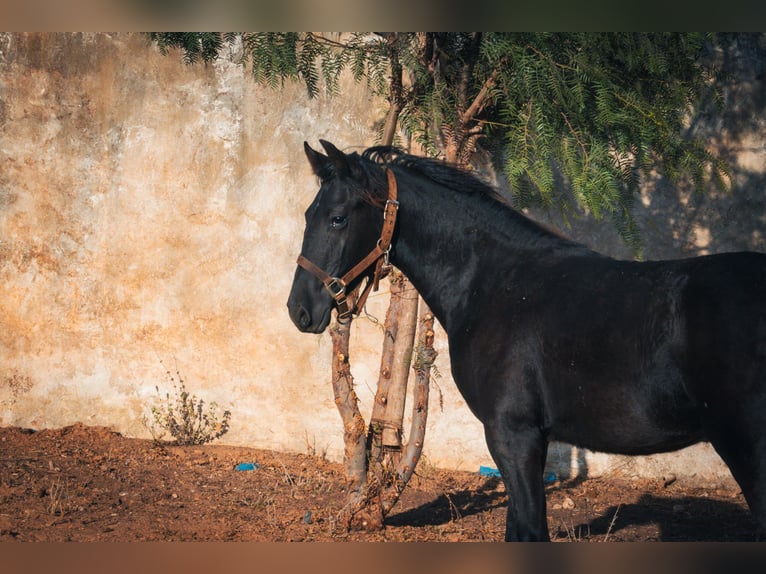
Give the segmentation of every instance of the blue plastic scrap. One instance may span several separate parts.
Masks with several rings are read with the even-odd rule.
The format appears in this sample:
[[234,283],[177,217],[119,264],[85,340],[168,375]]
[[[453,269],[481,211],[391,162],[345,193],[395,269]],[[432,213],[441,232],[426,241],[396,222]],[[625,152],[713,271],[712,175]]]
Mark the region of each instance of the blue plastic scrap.
[[[480,476],[494,477],[501,478],[501,475],[498,469],[492,467],[486,466],[480,466],[479,471]],[[551,484],[557,481],[557,475],[553,472],[549,472],[549,473],[545,475],[543,479],[546,484]]]
[[479,470],[479,474],[483,476],[500,478],[501,475],[498,469],[487,466],[480,466]]
[[548,484],[552,484],[558,480],[557,476],[555,472],[549,472],[548,474],[544,476],[544,483]]
[[256,463],[252,463],[244,462],[246,463],[241,463],[236,466],[235,469],[237,471],[251,471],[259,469],[261,467]]

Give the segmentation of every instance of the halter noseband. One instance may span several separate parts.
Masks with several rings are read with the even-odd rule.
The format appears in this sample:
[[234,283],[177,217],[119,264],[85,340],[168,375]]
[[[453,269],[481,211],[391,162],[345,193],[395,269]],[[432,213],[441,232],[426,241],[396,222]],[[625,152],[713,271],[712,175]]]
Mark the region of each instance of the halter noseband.
[[[300,254],[297,260],[297,264],[314,275],[323,283],[325,288],[338,306],[338,322],[344,322],[363,307],[371,289],[377,290],[380,279],[386,276],[390,270],[389,257],[399,204],[397,197],[397,186],[395,177],[392,171],[387,167],[386,171],[388,182],[388,197],[384,209],[381,235],[372,251],[340,278],[332,276]],[[372,280],[368,280],[356,304],[352,307],[348,302],[346,290],[347,285],[369,268],[374,262],[375,268]]]

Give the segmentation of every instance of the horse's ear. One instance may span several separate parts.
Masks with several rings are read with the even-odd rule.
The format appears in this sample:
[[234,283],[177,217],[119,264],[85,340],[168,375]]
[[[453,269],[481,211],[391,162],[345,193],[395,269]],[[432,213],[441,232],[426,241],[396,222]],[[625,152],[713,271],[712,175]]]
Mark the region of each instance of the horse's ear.
[[319,176],[321,178],[327,174],[327,166],[330,161],[328,157],[310,147],[308,143],[304,141],[304,149],[305,153],[315,175]]
[[325,140],[319,139],[320,143],[324,148],[327,154],[327,157],[333,162],[335,169],[335,174],[339,177],[348,176],[350,172],[348,156],[341,151],[331,143]]

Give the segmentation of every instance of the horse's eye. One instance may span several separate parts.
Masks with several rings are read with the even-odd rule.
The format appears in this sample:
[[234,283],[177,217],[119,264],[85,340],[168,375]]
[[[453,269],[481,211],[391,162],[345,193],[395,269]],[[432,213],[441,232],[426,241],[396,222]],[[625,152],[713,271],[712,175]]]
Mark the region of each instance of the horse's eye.
[[334,229],[339,229],[345,226],[348,219],[344,216],[334,216],[331,220],[331,227]]

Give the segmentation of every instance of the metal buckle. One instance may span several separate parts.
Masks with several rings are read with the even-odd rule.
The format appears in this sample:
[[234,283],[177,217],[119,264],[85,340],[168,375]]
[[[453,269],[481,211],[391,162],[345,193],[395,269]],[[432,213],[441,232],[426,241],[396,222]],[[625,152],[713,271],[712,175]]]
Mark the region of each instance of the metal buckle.
[[389,206],[393,206],[395,211],[398,210],[399,206],[399,201],[395,200],[387,199],[383,215],[384,221],[387,217],[388,212],[389,214]]
[[334,300],[338,302],[340,298],[345,295],[346,287],[342,280],[336,277],[332,277],[330,281],[324,285],[326,289]]
[[337,319],[339,323],[343,324],[347,324],[352,315],[355,310],[348,306],[345,298],[343,302],[346,306],[346,309],[342,312],[339,305]]
[[338,312],[338,322],[342,324],[346,324],[350,318],[354,310],[349,304],[346,294],[346,286],[342,280],[336,277],[332,277],[330,281],[325,286],[326,289],[336,303]]

